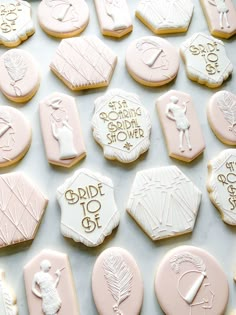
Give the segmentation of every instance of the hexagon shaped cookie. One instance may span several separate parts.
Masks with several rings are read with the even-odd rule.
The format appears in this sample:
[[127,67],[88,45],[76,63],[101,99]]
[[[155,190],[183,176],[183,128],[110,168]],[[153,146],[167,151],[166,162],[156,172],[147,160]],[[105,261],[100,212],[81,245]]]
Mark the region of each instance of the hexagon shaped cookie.
[[161,0],[141,0],[138,5],[136,12],[136,16],[149,28],[155,33],[158,34],[173,33],[186,32],[189,26],[192,17],[193,11],[194,6],[191,0],[177,0],[173,1]]
[[51,70],[72,90],[81,90],[108,86],[117,62],[117,58],[113,51],[109,48],[96,36],[85,36],[75,38],[63,39],[59,45],[50,65]]
[[0,218],[1,216],[0,225],[0,247],[4,247],[15,244],[33,240],[34,239],[43,215],[48,202],[48,201],[34,184],[22,173],[17,172],[1,175],[0,178]]
[[112,181],[108,178],[97,173],[94,173],[87,169],[80,169],[73,174],[73,176],[66,180],[64,184],[57,189],[57,199],[61,208],[61,231],[64,236],[71,238],[75,241],[84,243],[86,246],[93,247],[102,243],[107,235],[111,234],[113,229],[118,226],[120,217],[119,211],[117,209],[114,197],[114,189]]
[[201,191],[175,166],[169,166],[141,171],[137,173],[131,190],[127,207],[128,212],[148,236],[153,240],[157,240],[192,232],[198,212],[201,200]]

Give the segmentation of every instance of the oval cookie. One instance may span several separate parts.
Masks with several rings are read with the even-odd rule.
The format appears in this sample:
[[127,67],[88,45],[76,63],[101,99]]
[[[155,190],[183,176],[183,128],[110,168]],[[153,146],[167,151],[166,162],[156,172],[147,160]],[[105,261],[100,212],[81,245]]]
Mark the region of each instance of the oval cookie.
[[118,89],[112,89],[103,96],[96,99],[95,102],[95,112],[92,121],[93,135],[95,139],[103,148],[105,157],[112,160],[116,159],[124,163],[129,163],[134,161],[143,153],[148,150],[150,143],[149,139],[151,128],[151,120],[148,112],[142,105],[138,96]]
[[92,290],[95,303],[99,314],[107,315],[114,314],[123,314],[136,315],[140,314],[143,298],[143,283],[140,271],[134,259],[125,249],[114,247],[105,250],[100,254],[95,263],[92,276]]
[[5,280],[5,272],[2,270],[0,270],[0,314],[3,315],[16,315],[18,314],[18,310],[16,298],[15,294],[11,288],[10,288]]
[[71,37],[80,34],[86,27],[89,21],[89,9],[87,3],[83,0],[62,0],[64,1],[56,0],[42,0],[39,5],[38,11],[38,15],[39,23],[43,30],[50,35],[55,37],[62,38]]
[[27,152],[31,144],[31,127],[29,123],[25,118],[20,111],[8,106],[1,106],[0,109],[0,167],[3,167],[11,165],[22,159]]
[[223,315],[228,302],[229,292],[228,284],[226,276],[223,270],[214,257],[204,250],[196,247],[188,246],[181,246],[169,251],[164,257],[158,267],[155,280],[155,290],[158,301],[164,313],[170,315],[174,315],[178,314],[185,315],[206,315]]
[[144,37],[134,40],[129,46],[126,53],[126,66],[129,73],[133,78],[135,80],[141,84],[148,86],[160,86],[165,84],[173,80],[176,76],[178,72],[179,66],[179,56],[175,47],[166,40],[159,37],[151,36],[147,36],[149,37]]
[[17,49],[12,49],[0,56],[0,89],[3,94],[9,99],[14,102],[26,102],[32,98],[38,90],[40,82],[39,68],[33,57],[27,52],[23,50]]
[[208,104],[207,109],[207,116],[210,126],[214,133],[223,143],[231,145],[236,145],[236,96],[230,92],[226,91],[219,91],[212,96]]
[[236,193],[235,195],[236,187],[236,149],[229,149],[223,151],[216,157],[208,163],[208,174],[207,187],[209,194],[211,200],[214,205],[219,211],[224,222],[231,225],[236,225]]

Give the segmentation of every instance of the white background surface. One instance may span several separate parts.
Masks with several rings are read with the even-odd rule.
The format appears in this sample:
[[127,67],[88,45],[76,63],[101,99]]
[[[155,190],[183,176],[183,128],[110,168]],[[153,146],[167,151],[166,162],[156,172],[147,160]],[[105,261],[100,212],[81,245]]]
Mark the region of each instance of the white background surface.
[[[125,68],[125,56],[126,48],[132,40],[145,35],[153,35],[151,31],[140,22],[134,15],[138,1],[130,0],[129,5],[134,25],[133,33],[120,40],[103,37],[100,32],[93,1],[87,0],[90,10],[90,23],[82,35],[95,34],[111,47],[118,56],[118,62],[109,88],[120,88],[139,95],[143,104],[150,111],[152,123],[151,145],[149,151],[133,164],[126,165],[106,160],[103,156],[103,152],[99,145],[94,141],[91,130],[91,121],[95,99],[105,93],[107,89],[90,90],[82,92],[73,93],[50,72],[49,65],[53,55],[60,41],[46,35],[40,28],[37,21],[37,13],[38,1],[32,2],[33,13],[36,29],[36,33],[19,47],[32,53],[39,63],[41,72],[41,86],[35,97],[25,105],[15,105],[0,95],[0,104],[13,106],[19,109],[31,122],[33,128],[32,143],[30,150],[23,160],[13,167],[1,169],[1,173],[17,171],[23,171],[32,178],[49,198],[49,204],[35,240],[29,247],[23,248],[18,247],[0,250],[0,268],[6,269],[7,279],[16,292],[18,301],[19,315],[28,315],[23,276],[23,266],[37,254],[41,249],[48,248],[68,253],[70,258],[80,306],[80,314],[85,315],[97,314],[93,301],[91,290],[91,274],[96,257],[106,248],[113,246],[119,246],[128,250],[135,258],[142,272],[144,283],[144,301],[141,315],[162,314],[154,293],[154,278],[157,265],[165,253],[170,249],[183,244],[194,245],[204,248],[216,257],[226,273],[230,288],[230,298],[227,313],[236,307],[236,288],[233,282],[233,275],[236,270],[236,228],[228,226],[222,222],[219,214],[210,201],[205,187],[207,176],[207,161],[228,146],[222,144],[214,135],[207,122],[206,111],[206,104],[212,94],[217,91],[223,89],[236,93],[236,72],[221,88],[214,90],[209,89],[191,81],[187,78],[182,60],[180,66],[178,77],[175,81],[161,88],[149,88],[141,86],[130,77]],[[173,164],[177,165],[199,188],[204,193],[194,233],[162,241],[154,242],[148,238],[125,211],[130,189],[136,172],[143,169]],[[113,180],[118,207],[121,213],[121,220],[120,225],[104,243],[95,249],[88,248],[63,237],[60,232],[60,209],[56,200],[55,190],[79,167],[86,167],[108,176]],[[66,93],[75,97],[77,102],[87,149],[87,157],[71,169],[67,169],[50,166],[47,161],[44,150],[40,128],[38,106],[39,101],[54,91]],[[174,88],[191,94],[203,129],[206,143],[206,150],[198,159],[189,164],[169,158],[167,152],[155,106],[155,100],[164,93]],[[197,31],[209,33],[207,26],[199,1],[194,0],[195,8],[193,18],[189,29],[186,34],[167,36],[168,40],[178,48],[183,41]],[[234,63],[236,68],[235,38],[225,41],[228,56]],[[0,54],[6,51],[5,47],[0,47]]]

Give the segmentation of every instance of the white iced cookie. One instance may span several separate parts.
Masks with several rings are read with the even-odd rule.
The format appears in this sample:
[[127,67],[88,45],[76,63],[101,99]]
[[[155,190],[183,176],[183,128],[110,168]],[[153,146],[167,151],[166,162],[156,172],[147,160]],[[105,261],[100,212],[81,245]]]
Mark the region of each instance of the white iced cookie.
[[39,87],[40,83],[40,79],[39,68],[36,62],[32,56],[27,52],[23,50],[19,49],[11,49],[4,53],[0,58],[0,90],[6,97],[12,101],[21,103],[29,101],[33,97],[37,91]]
[[198,212],[201,200],[201,191],[175,166],[169,166],[167,167],[155,168],[138,172],[134,180],[126,209],[133,218],[148,236],[153,240],[157,240],[192,232]]
[[65,167],[71,167],[86,156],[86,151],[83,139],[79,116],[77,109],[76,103],[74,98],[65,94],[59,93],[53,93],[40,102],[40,107],[39,105],[41,127],[44,143],[46,153],[49,163]]
[[188,77],[192,80],[205,85],[211,88],[215,88],[220,86],[231,74],[233,71],[233,65],[226,55],[225,47],[223,42],[203,33],[195,33],[192,37],[184,42],[181,46],[180,52],[184,61],[186,65],[186,70]]
[[97,259],[94,266],[92,276],[92,290],[95,303],[99,314],[107,315],[114,314],[120,314],[139,315],[141,309],[143,298],[143,283],[141,274],[138,266],[136,262],[129,252],[121,248],[113,247],[102,252]]
[[51,250],[44,250],[28,262],[24,267],[24,279],[27,299],[29,312],[29,315],[79,315],[79,309],[74,281],[68,256],[66,254]]
[[207,187],[209,194],[211,200],[214,205],[219,211],[224,222],[231,225],[236,225],[236,196],[235,192],[236,188],[236,149],[229,149],[223,151],[215,158],[208,163],[208,174]]
[[5,272],[2,270],[0,270],[0,314],[3,315],[16,315],[18,314],[18,310],[16,297],[15,294],[11,288],[10,288],[5,280]]
[[180,246],[169,251],[161,261],[158,267],[155,282],[155,290],[158,301],[165,315],[224,315],[227,306],[229,295],[229,288],[227,278],[224,271],[215,258],[203,249],[191,246]]
[[135,80],[141,84],[154,87],[159,86],[166,84],[171,81],[175,78],[178,72],[179,66],[179,56],[175,47],[171,43],[164,39],[159,37],[153,36],[148,36],[146,37],[142,37],[133,41],[129,46],[126,53],[126,66],[129,73],[133,78]]
[[177,0],[173,1],[161,0],[140,0],[137,7],[136,11],[136,15],[147,27],[151,29],[154,33],[159,34],[173,33],[186,32],[189,26],[192,17],[193,11],[194,6],[193,5],[192,0]]
[[236,10],[232,0],[200,0],[203,10],[203,11],[207,20],[208,26],[212,35],[224,38],[229,38],[235,34],[236,34]]
[[96,36],[85,36],[81,37],[66,39],[62,40],[58,47],[56,52],[50,65],[51,70],[72,90],[83,90],[88,89],[108,86],[117,62],[117,58],[113,51],[108,47]]
[[71,37],[80,34],[86,27],[89,21],[89,9],[87,3],[83,0],[62,0],[64,1],[56,0],[42,0],[39,5],[38,10],[38,15],[39,23],[43,30],[48,34],[55,37],[62,38]]
[[105,157],[112,160],[116,159],[124,163],[134,162],[141,154],[148,150],[150,143],[149,139],[151,128],[151,120],[148,112],[142,105],[138,96],[118,89],[112,89],[103,96],[96,99],[95,102],[95,112],[92,121],[93,135],[95,139],[103,148]]
[[190,162],[199,156],[205,150],[205,144],[200,123],[197,116],[191,96],[180,91],[172,90],[159,97],[156,103],[160,121],[168,148],[169,156],[186,162]]
[[14,47],[18,46],[21,42],[25,40],[35,32],[33,22],[31,16],[31,6],[28,1],[16,0],[0,0],[0,14],[1,18],[0,27],[0,43],[8,47]]
[[132,31],[133,27],[132,22],[129,11],[128,5],[126,0],[95,0],[95,4],[101,31],[103,35],[114,37],[121,37]]
[[105,237],[111,234],[112,230],[118,226],[120,218],[120,215],[115,202],[114,195],[114,189],[112,181],[108,178],[97,173],[94,173],[87,169],[80,169],[74,173],[74,175],[66,180],[64,184],[57,189],[57,199],[61,208],[61,231],[64,236],[71,238],[75,241],[84,243],[86,246],[93,247],[100,245],[104,241]]
[[236,95],[230,92],[226,91],[219,91],[211,97],[207,107],[207,115],[210,126],[214,133],[223,143],[231,145],[236,145]]
[[29,122],[20,111],[14,108],[7,106],[0,106],[0,168],[14,164],[24,157],[28,150],[31,144],[31,126]]

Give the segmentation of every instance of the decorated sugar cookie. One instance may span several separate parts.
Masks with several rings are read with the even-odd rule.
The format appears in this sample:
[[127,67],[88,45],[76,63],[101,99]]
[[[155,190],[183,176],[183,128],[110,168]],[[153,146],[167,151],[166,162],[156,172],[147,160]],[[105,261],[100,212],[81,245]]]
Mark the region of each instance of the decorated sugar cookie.
[[231,145],[236,145],[236,96],[230,92],[226,91],[219,91],[212,96],[208,104],[207,109],[207,115],[209,123],[212,129],[215,134],[223,143]]
[[179,66],[179,57],[176,48],[166,40],[162,38],[153,36],[147,36],[149,37],[144,37],[134,40],[129,46],[126,53],[126,66],[129,73],[135,80],[141,84],[148,86],[160,86],[165,84],[173,80],[176,76],[178,72]]
[[149,139],[151,128],[151,122],[149,114],[146,109],[142,105],[138,96],[118,89],[112,89],[103,96],[96,99],[95,104],[95,110],[92,122],[94,139],[103,147],[105,157],[112,160],[116,159],[124,163],[128,163],[134,161],[143,153],[148,150],[150,143]]
[[53,93],[42,101],[40,103],[40,120],[46,153],[49,163],[56,165],[67,167],[70,167],[86,156],[86,151],[84,143],[77,109],[75,101],[73,97],[60,93]]
[[1,19],[0,28],[0,43],[8,47],[14,47],[18,46],[21,42],[25,40],[35,32],[33,22],[31,16],[31,6],[28,1],[16,0],[0,0],[0,13]]
[[115,247],[104,250],[101,254],[100,254],[95,263],[92,276],[92,288],[94,300],[99,314],[107,315],[114,314],[123,314],[136,315],[140,314],[143,298],[143,283],[140,271],[134,259],[129,252],[121,248]]
[[1,220],[0,223],[0,247],[4,247],[24,242],[31,241],[34,239],[41,221],[43,215],[47,205],[48,201],[41,192],[38,187],[27,178],[23,173],[15,172],[7,174],[0,175],[1,206],[0,211]]
[[229,289],[226,275],[217,261],[214,257],[204,250],[196,247],[188,246],[181,246],[169,251],[164,257],[160,263],[157,270],[155,282],[155,290],[158,301],[164,313],[164,314],[173,315],[179,314],[184,315],[221,315],[225,314],[225,310],[228,302],[229,294]]
[[15,294],[11,288],[8,285],[5,279],[5,272],[2,270],[0,270],[0,314],[3,315],[16,315],[18,314],[18,310],[16,298]]
[[28,150],[31,144],[31,128],[30,124],[20,111],[14,108],[7,106],[0,106],[0,168],[14,164],[24,157]]
[[209,28],[212,35],[224,38],[229,38],[235,34],[236,34],[236,10],[232,0],[200,0],[201,4],[208,23]]
[[201,128],[193,103],[191,96],[185,93],[178,91],[172,90],[159,97],[156,103],[160,121],[168,148],[169,156],[183,161],[190,162],[202,153],[205,149],[205,145]]
[[172,1],[160,0],[140,0],[136,12],[136,16],[149,28],[155,33],[158,34],[173,33],[186,32],[189,26],[192,17],[193,11],[193,4],[191,0],[176,0]]
[[132,31],[133,27],[132,22],[129,11],[128,5],[126,0],[105,0],[103,1],[99,0],[95,0],[95,4],[101,31],[103,35],[114,37],[121,37]]
[[80,34],[86,27],[88,23],[89,19],[89,9],[87,3],[83,0],[62,0],[64,1],[56,0],[42,0],[39,5],[38,12],[38,17],[40,25],[45,32],[52,36],[61,38],[70,37]]
[[11,49],[4,53],[0,58],[0,90],[6,97],[14,102],[20,102],[20,103],[29,101],[33,97],[37,91],[39,87],[40,81],[39,69],[37,64],[33,57],[27,52],[23,50],[19,49]]
[[214,205],[219,211],[224,222],[231,225],[236,225],[236,197],[235,193],[236,171],[236,149],[229,149],[223,151],[216,157],[208,163],[208,176],[207,187],[209,194],[211,200]]
[[186,70],[188,77],[192,80],[205,85],[211,88],[215,88],[220,86],[231,74],[233,71],[233,66],[231,62],[228,58],[226,54],[225,47],[223,42],[214,38],[203,33],[195,33],[192,37],[184,42],[181,46],[180,52],[184,61],[186,66]]
[[111,49],[106,46],[97,36],[85,36],[83,37],[71,38],[62,40],[58,47],[56,52],[50,65],[51,70],[72,90],[83,90],[93,88],[104,87],[109,85],[117,60],[116,56]]
[[24,279],[29,312],[30,315],[79,315],[79,310],[72,272],[68,256],[66,254],[50,250],[43,250],[27,264],[24,266]]
[[117,227],[119,223],[120,215],[115,202],[114,195],[114,189],[112,181],[108,178],[97,173],[94,173],[87,169],[80,169],[74,173],[74,175],[66,180],[64,184],[57,189],[57,199],[61,208],[61,231],[64,236],[72,239],[77,242],[81,242],[87,246],[92,247],[98,246],[104,241],[105,237],[111,234],[112,230]]
[[155,168],[137,172],[131,191],[126,209],[131,216],[149,237],[153,240],[157,240],[192,232],[198,212],[201,200],[201,193],[197,187],[175,166]]

